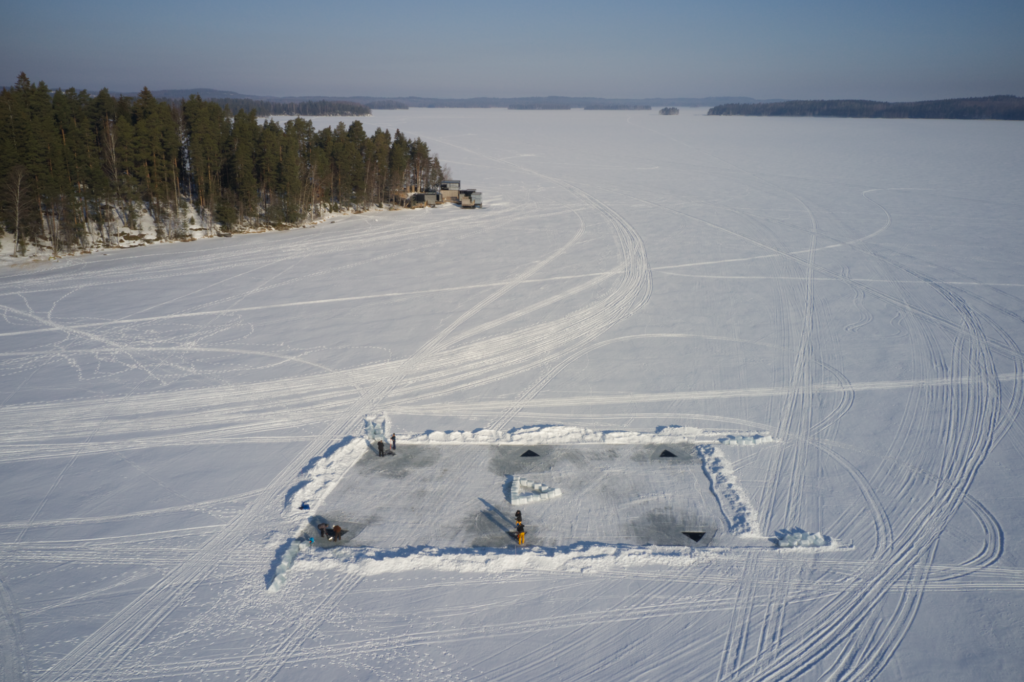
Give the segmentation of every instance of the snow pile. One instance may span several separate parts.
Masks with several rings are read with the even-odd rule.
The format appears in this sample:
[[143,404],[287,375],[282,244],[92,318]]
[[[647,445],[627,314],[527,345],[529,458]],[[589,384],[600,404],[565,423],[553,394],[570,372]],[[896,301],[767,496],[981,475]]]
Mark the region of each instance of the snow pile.
[[621,431],[597,431],[581,427],[569,426],[536,426],[512,429],[506,432],[489,429],[478,429],[470,432],[462,431],[430,431],[402,438],[404,442],[428,444],[462,443],[469,444],[516,444],[531,445],[554,444],[673,444],[684,442],[699,444],[716,444],[728,442],[747,444],[756,444],[772,442],[771,435],[753,432],[747,433],[732,433],[689,427],[660,427],[652,433]]
[[293,540],[283,555],[276,569],[274,578],[268,588],[268,593],[275,593],[281,590],[287,581],[287,573],[294,563],[299,551],[300,542]]
[[719,439],[719,443],[726,445],[736,445],[751,446],[759,443],[765,437],[758,434],[752,435],[729,435]]
[[[310,509],[315,509],[326,497],[341,478],[366,450],[367,444],[364,439],[347,437],[321,457],[317,458],[302,470],[299,481],[293,486],[286,499],[286,510],[292,512],[300,509],[300,504],[308,502]],[[307,515],[301,514],[302,519]]]
[[662,566],[680,568],[716,556],[716,552],[706,550],[699,552],[687,547],[632,546],[591,543],[580,543],[575,545],[553,548],[527,547],[515,549],[411,547],[389,550],[343,547],[327,552],[305,553],[294,569],[304,571],[336,571],[363,576],[427,569],[432,570],[478,573],[504,573],[512,571],[535,571],[581,573],[615,572],[645,567]]
[[701,458],[704,471],[711,484],[712,491],[719,503],[722,512],[729,524],[730,533],[759,535],[760,531],[756,512],[739,485],[731,466],[714,447],[707,445],[698,445],[696,451]]
[[821,532],[811,533],[799,530],[791,531],[780,531],[776,533],[779,548],[816,547],[824,547],[830,544],[829,539],[824,536]]
[[517,476],[513,476],[511,484],[511,503],[514,505],[523,505],[535,502],[552,499],[561,496],[561,490]]

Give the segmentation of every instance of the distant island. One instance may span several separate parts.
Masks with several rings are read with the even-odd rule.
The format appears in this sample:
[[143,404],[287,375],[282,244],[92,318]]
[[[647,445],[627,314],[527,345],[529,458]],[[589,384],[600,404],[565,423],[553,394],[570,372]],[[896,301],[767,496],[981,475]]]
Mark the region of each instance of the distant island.
[[626,104],[594,104],[583,106],[584,110],[651,110],[651,106],[638,104]]
[[659,112],[660,115],[679,115],[679,109],[675,107],[663,107]]
[[573,107],[565,104],[537,102],[539,103],[532,103],[510,104],[507,108],[511,110],[569,110]]
[[728,103],[715,106],[708,111],[708,115],[837,117],[852,118],[967,119],[1024,120],[1024,98],[1007,95],[986,97],[914,102],[893,103],[862,100],[827,100],[750,103]]

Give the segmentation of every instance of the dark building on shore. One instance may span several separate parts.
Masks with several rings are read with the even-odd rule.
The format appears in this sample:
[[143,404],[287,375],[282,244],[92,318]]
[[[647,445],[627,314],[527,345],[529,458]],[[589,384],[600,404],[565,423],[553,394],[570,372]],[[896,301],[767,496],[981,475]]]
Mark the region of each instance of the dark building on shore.
[[482,193],[474,189],[461,190],[461,183],[457,180],[444,180],[440,184],[438,189],[431,189],[421,192],[395,191],[392,196],[394,202],[411,208],[426,207],[433,207],[440,203],[453,203],[466,208],[483,208]]

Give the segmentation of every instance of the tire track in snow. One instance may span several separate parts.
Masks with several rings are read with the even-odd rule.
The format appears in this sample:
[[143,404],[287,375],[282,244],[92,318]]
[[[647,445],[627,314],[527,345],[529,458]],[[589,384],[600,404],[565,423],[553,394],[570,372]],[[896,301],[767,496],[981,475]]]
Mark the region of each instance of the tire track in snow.
[[293,468],[322,453],[338,434],[353,432],[362,420],[362,415],[373,411],[403,378],[443,345],[458,327],[512,286],[491,295],[470,308],[423,346],[409,359],[395,363],[397,367],[370,389],[349,413],[336,421],[285,468],[248,508],[229,523],[226,529],[204,545],[191,559],[163,578],[128,607],[90,636],[47,673],[46,679],[60,680],[83,675],[95,679],[110,678],[118,667],[136,651],[152,630],[180,605],[186,597],[216,569],[219,557],[241,549],[242,538],[250,536],[257,519],[273,507],[272,500],[279,495],[293,476]]
[[[906,519],[876,576],[860,589],[852,590],[836,599],[825,623],[818,622],[815,634],[786,649],[778,664],[766,670],[765,679],[788,679],[803,672],[834,648],[844,652],[835,670],[835,679],[870,679],[882,671],[912,622],[923,593],[939,536],[965,498],[970,482],[988,451],[1014,421],[1021,408],[1020,389],[1015,383],[1008,405],[999,406],[999,383],[988,353],[991,346],[968,308],[955,306],[966,323],[953,348],[955,362],[950,368],[951,377],[970,376],[979,370],[989,377],[978,381],[952,381],[939,397],[948,413],[942,422],[954,426],[943,431],[942,462],[944,486],[936,488],[927,505]],[[862,626],[894,587],[901,587],[899,603],[887,619],[873,622],[873,636],[851,645],[858,626]]]
[[20,618],[9,589],[1,573],[0,575],[0,682],[19,682],[28,679],[26,675],[27,667],[25,657],[25,648],[24,637]]
[[591,343],[600,335],[641,308],[649,301],[653,287],[651,273],[642,239],[628,222],[605,204],[571,183],[551,178],[545,178],[556,182],[587,202],[606,216],[615,230],[615,236],[620,255],[623,272],[621,283],[615,291],[603,301],[602,309],[588,319],[573,325],[572,344],[562,352],[562,358],[537,378],[515,398],[506,410],[489,424],[487,428],[500,430],[506,427],[525,404],[535,397],[566,366],[584,352],[587,345]]
[[[906,303],[904,298],[904,307],[914,313],[924,313],[918,306]],[[945,323],[945,321],[935,315],[927,315],[924,317],[931,317],[929,321],[936,322]],[[901,613],[906,614],[916,610],[916,605],[912,605],[906,609],[900,609]],[[845,280],[849,281],[849,275],[844,273],[839,279]],[[970,377],[970,375],[959,375],[962,376],[968,376],[966,383],[971,383],[974,381]],[[897,622],[897,620],[904,622],[902,618],[898,618],[895,620],[890,620],[890,625]],[[895,632],[896,630],[891,627],[884,630],[887,632]],[[780,429],[780,436],[785,437],[784,435],[785,429]],[[1004,339],[1003,347],[1005,347],[1009,345]],[[907,600],[916,604],[917,600],[914,599]],[[749,668],[744,671],[750,673],[753,669]],[[956,382],[962,385],[965,381],[961,380]],[[896,639],[901,639],[903,635],[899,635]],[[943,326],[949,327],[948,322]],[[888,220],[885,226],[888,226],[889,222]],[[888,297],[882,296],[880,297],[884,299]],[[801,392],[806,395],[807,391]],[[891,298],[889,302],[893,302]],[[793,480],[791,476],[789,480]],[[778,489],[777,485],[774,489]],[[1015,385],[1018,382],[1014,381]]]

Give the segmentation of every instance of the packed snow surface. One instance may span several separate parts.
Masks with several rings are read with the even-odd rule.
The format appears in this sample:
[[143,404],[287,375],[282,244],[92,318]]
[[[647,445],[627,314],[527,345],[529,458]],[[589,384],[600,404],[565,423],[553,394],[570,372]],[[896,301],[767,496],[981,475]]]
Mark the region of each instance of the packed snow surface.
[[[1022,402],[1024,398],[1024,231],[1024,126],[1020,122],[717,117],[626,112],[413,109],[377,112],[363,123],[424,138],[460,180],[485,192],[486,209],[377,210],[305,229],[126,250],[3,268],[0,290],[0,680],[69,680],[909,680],[1016,679],[1024,665],[1024,535]],[[500,533],[512,508],[502,486],[509,474],[564,490],[561,498],[524,507],[531,547],[508,547]],[[490,463],[524,446],[557,459],[507,471]],[[313,517],[337,515],[345,532],[338,541],[307,537]],[[824,547],[782,547],[770,540],[798,532],[830,541]],[[397,433],[396,453],[379,459],[367,441]],[[417,468],[414,448],[438,456]]]

